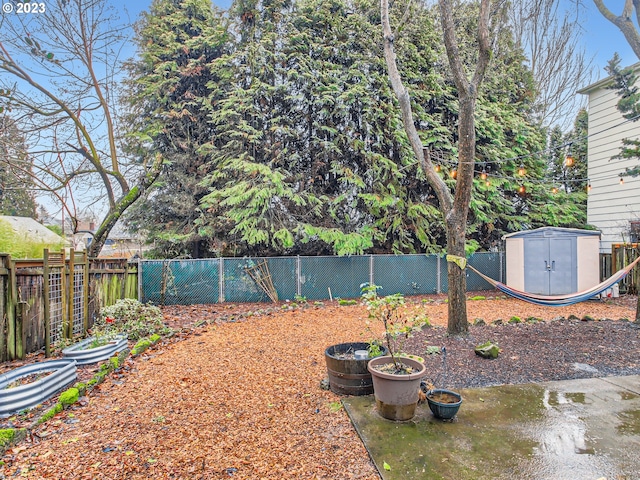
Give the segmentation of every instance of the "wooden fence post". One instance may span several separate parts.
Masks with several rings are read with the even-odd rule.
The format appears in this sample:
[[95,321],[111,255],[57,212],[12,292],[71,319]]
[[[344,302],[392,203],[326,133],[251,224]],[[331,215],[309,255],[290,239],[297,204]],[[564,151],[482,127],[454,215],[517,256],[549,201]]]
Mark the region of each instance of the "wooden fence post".
[[49,253],[49,249],[45,248],[43,252],[43,292],[44,296],[43,315],[45,335],[45,357],[51,357],[51,321],[50,314],[51,316],[50,307],[50,280]]
[[9,294],[9,271],[7,267],[10,263],[7,255],[0,255],[0,361],[8,361],[8,356],[7,349],[8,343],[7,339],[8,327],[8,304]]
[[83,306],[83,334],[86,334],[90,327],[89,320],[90,315],[89,312],[89,290],[90,286],[89,269],[89,259],[86,250],[83,253],[83,290],[82,288],[83,296],[82,300]]
[[68,319],[67,324],[68,331],[66,333],[66,337],[70,339],[73,338],[74,322],[74,306],[75,300],[74,296],[75,278],[75,266],[74,257],[75,253],[73,248],[70,249],[70,254],[67,265],[68,279],[67,288],[68,286],[67,295],[68,295],[67,310],[66,314]]
[[67,338],[68,326],[67,306],[68,294],[68,275],[66,254],[63,249],[62,254],[60,276],[60,290],[61,307],[60,311],[61,317],[61,338],[63,339]]
[[7,304],[6,308],[7,324],[7,352],[8,360],[13,360],[17,358],[16,353],[16,343],[17,339],[16,324],[16,320],[15,316],[17,305],[17,289],[15,269],[15,263],[10,256],[7,256],[7,265],[9,269],[7,295]]
[[26,358],[26,330],[27,324],[25,316],[29,308],[28,302],[20,300],[16,306],[16,316],[15,320],[16,328],[16,358],[22,359],[22,360]]

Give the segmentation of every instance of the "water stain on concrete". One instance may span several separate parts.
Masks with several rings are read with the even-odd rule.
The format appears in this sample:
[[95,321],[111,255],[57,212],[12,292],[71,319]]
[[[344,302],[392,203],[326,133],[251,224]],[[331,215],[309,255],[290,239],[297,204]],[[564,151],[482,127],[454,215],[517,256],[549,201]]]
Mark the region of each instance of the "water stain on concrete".
[[489,479],[584,480],[610,479],[627,480],[640,478],[640,458],[637,454],[640,448],[640,376],[576,380],[517,386],[509,385],[479,389],[462,390],[463,402],[457,416],[451,422],[434,419],[427,405],[419,406],[415,418],[406,422],[395,422],[384,419],[377,414],[373,396],[343,398],[343,404],[384,479],[475,480]]

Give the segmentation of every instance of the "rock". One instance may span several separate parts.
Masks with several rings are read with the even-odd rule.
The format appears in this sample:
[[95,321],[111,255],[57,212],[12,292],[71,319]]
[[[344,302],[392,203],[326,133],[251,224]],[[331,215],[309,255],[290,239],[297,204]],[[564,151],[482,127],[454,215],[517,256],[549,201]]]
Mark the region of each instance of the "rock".
[[573,363],[574,370],[585,371],[583,372],[594,373],[599,373],[598,369],[590,365],[582,363]]
[[484,319],[480,318],[476,318],[473,323],[474,326],[479,326],[486,325],[486,323]]
[[329,379],[327,376],[320,381],[320,388],[323,390],[329,390],[330,388]]
[[573,314],[568,317],[568,320],[573,321],[580,320],[580,318],[575,315],[574,316]]
[[502,319],[497,319],[491,323],[494,325],[502,325],[504,323]]
[[589,315],[584,315],[581,320],[586,322],[591,321],[595,321],[594,317],[593,317]]
[[517,316],[513,316],[509,319],[508,323],[510,324],[514,324],[521,323],[522,320]]
[[486,343],[476,346],[474,350],[476,354],[484,358],[494,359],[498,357],[500,350],[498,344],[490,341],[486,342]]

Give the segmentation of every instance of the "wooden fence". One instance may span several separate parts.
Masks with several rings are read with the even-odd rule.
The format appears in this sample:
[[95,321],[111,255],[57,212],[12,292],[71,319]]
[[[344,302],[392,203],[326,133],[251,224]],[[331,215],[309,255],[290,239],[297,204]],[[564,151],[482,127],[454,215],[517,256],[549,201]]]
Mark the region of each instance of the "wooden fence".
[[137,298],[137,264],[130,264],[127,259],[89,259],[85,252],[67,252],[53,253],[45,249],[42,259],[17,260],[5,254],[0,254],[0,361],[23,359],[28,354],[44,349],[46,356],[50,356],[52,349],[59,340],[85,335],[101,307],[113,304],[120,298]]
[[[640,254],[640,244],[636,243],[627,243],[623,244],[612,244],[611,264],[611,268],[613,272],[625,267],[635,260]],[[620,292],[634,295],[638,293],[638,289],[640,285],[640,268],[636,267],[619,284]]]

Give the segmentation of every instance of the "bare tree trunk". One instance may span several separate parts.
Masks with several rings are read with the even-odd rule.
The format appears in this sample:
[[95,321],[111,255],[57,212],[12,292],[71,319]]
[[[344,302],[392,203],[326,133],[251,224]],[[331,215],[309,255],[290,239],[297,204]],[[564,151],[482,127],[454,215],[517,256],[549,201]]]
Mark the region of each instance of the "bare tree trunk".
[[[448,333],[451,335],[467,333],[468,329],[468,325],[466,303],[466,274],[464,270],[454,262],[447,262],[448,294]],[[454,255],[460,257],[465,257],[465,246],[466,234],[465,230],[466,222],[462,223],[459,219],[452,218],[446,225],[447,237],[447,251],[449,255]]]
[[[490,57],[489,24],[490,0],[481,0],[478,22],[478,58],[473,77],[469,81],[462,62],[455,34],[455,29],[450,0],[439,0],[442,24],[447,55],[458,93],[460,107],[458,132],[459,140],[458,151],[457,182],[453,195],[437,172],[429,156],[424,156],[424,149],[415,126],[410,100],[410,96],[403,84],[397,66],[394,48],[394,34],[390,25],[388,0],[381,0],[381,13],[384,41],[384,53],[391,84],[399,102],[405,130],[414,152],[424,172],[429,183],[435,192],[445,221],[447,236],[447,254],[465,258],[466,227],[473,181],[475,157],[475,121],[474,117],[478,88],[482,82]],[[466,304],[466,277],[464,269],[453,262],[448,262],[448,333],[453,335],[468,332]]]

